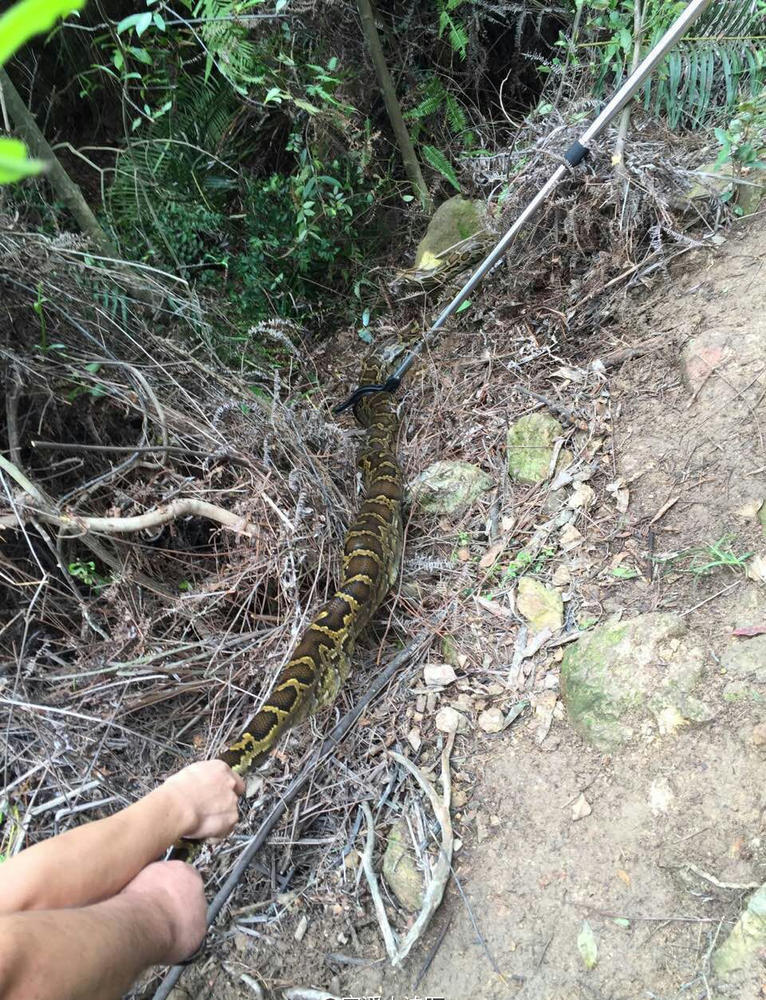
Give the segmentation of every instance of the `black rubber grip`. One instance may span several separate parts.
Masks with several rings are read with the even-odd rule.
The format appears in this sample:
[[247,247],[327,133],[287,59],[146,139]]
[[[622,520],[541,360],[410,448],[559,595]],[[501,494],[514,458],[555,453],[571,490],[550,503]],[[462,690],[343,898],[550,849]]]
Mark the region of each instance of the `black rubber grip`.
[[575,141],[570,147],[564,155],[564,158],[570,165],[575,166],[581,162],[589,153],[589,149],[578,141]]

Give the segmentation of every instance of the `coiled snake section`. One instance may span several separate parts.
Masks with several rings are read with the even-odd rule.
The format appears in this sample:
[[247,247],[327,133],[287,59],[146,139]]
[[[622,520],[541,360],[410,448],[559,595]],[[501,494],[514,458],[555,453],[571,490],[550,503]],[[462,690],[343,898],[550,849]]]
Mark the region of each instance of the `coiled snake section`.
[[[304,631],[288,663],[282,669],[262,708],[247,722],[241,736],[219,756],[241,775],[263,762],[283,734],[318,709],[332,702],[349,673],[351,659],[357,639],[374,614],[397,577],[403,542],[402,507],[402,477],[396,454],[398,423],[396,403],[391,393],[379,392],[359,398],[353,414],[367,432],[357,461],[365,495],[359,511],[345,538],[340,587]],[[379,381],[380,372],[376,363],[368,361],[362,373],[362,384]]]

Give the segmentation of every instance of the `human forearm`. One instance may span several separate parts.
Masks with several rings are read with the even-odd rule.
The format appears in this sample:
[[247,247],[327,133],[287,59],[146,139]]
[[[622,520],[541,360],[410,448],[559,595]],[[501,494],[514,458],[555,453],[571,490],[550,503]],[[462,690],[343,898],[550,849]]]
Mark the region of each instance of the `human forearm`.
[[87,908],[41,911],[0,916],[0,995],[6,1000],[112,1000],[121,997],[144,968],[167,960],[172,943],[168,921],[148,902],[121,895]]
[[175,774],[137,803],[108,818],[83,826],[29,848],[14,858],[0,865],[0,914],[24,910],[84,906],[107,898],[120,890],[149,863],[155,860],[180,837],[201,838],[226,836],[237,820],[237,798],[244,790],[244,783],[223,761],[213,760],[190,765]]
[[163,785],[130,807],[112,816],[66,832],[60,836],[33,846],[0,866],[0,913],[21,910],[84,906],[114,895],[144,867],[163,853],[188,827],[189,817],[181,799]]

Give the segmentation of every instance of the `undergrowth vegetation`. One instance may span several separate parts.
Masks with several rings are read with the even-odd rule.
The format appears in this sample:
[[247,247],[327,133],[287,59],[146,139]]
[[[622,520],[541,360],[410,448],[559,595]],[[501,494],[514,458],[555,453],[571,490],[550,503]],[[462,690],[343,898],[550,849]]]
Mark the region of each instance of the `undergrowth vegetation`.
[[[90,2],[77,23],[70,20],[12,67],[21,87],[40,72],[41,82],[31,93],[33,105],[47,87],[52,100],[46,110],[66,149],[79,148],[73,163],[94,210],[123,257],[180,277],[224,316],[218,334],[226,361],[252,323],[275,316],[296,318],[318,332],[341,322],[358,323],[385,300],[368,274],[378,262],[402,262],[393,234],[422,224],[417,201],[404,177],[354,6],[329,2],[310,5],[297,0],[182,0],[149,0],[139,10]],[[435,202],[458,191],[473,194],[461,164],[498,154],[518,141],[518,121],[530,111],[543,117],[564,101],[606,97],[685,6],[675,0],[431,0],[378,4],[376,20],[408,130]],[[766,0],[717,1],[644,88],[643,108],[676,129],[716,129],[721,159],[744,172],[760,161],[764,123]],[[57,206],[51,211],[40,182],[29,182],[15,195],[48,230],[70,225]],[[75,109],[88,134],[66,134]]]

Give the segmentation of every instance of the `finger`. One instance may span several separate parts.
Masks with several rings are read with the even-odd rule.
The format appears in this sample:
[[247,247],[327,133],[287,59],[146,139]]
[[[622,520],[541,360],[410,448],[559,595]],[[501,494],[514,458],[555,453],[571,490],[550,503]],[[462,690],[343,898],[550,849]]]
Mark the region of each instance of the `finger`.
[[234,778],[234,789],[237,795],[240,796],[244,795],[246,787],[245,781],[240,775],[233,771],[232,770],[232,774]]

